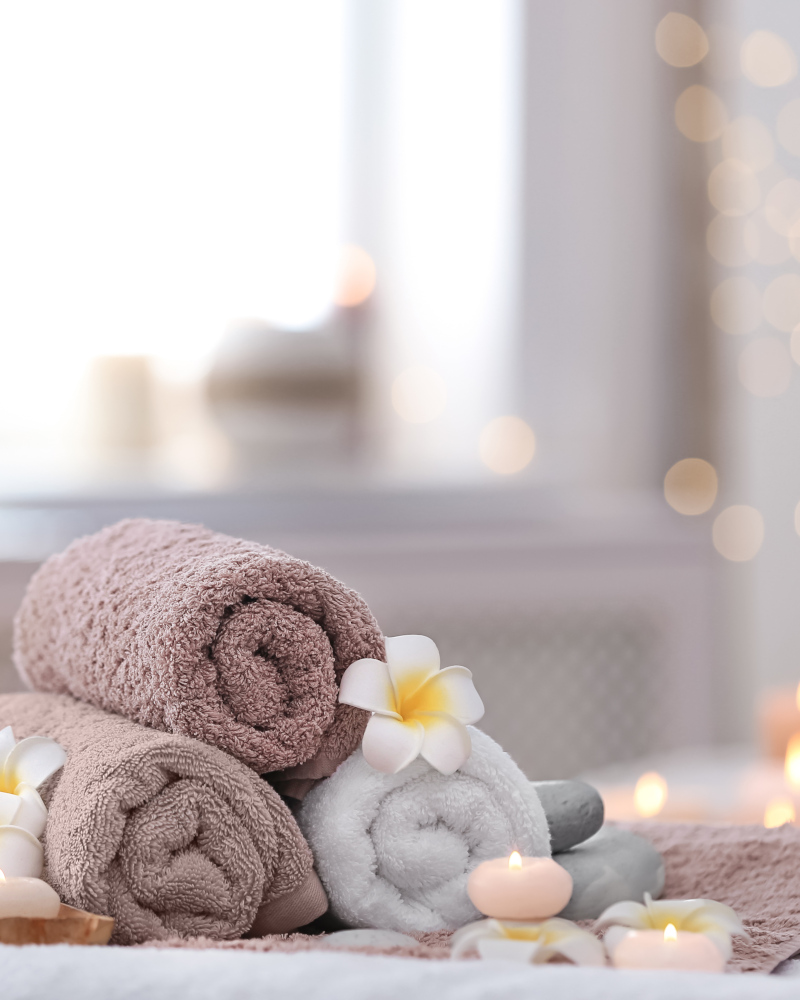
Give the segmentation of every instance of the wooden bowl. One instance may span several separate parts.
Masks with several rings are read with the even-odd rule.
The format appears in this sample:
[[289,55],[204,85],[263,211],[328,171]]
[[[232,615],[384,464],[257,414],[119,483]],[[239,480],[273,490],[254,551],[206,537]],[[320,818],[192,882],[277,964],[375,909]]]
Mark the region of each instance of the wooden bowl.
[[0,943],[16,945],[37,944],[59,944],[63,943],[80,945],[107,944],[113,931],[114,919],[80,910],[62,903],[58,915],[53,918],[12,917],[0,918]]

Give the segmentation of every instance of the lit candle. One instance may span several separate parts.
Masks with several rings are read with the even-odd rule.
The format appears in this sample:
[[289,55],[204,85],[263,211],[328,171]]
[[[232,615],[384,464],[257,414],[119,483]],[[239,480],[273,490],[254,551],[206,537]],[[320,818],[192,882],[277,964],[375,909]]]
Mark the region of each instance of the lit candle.
[[37,878],[25,877],[7,878],[0,870],[0,918],[18,917],[52,918],[57,916],[61,905],[57,893],[45,882]]
[[572,878],[567,871],[550,858],[540,857],[522,857],[515,850],[510,857],[490,860],[478,865],[469,876],[467,889],[469,897],[478,910],[488,916],[508,920],[543,920],[558,913],[569,903],[573,888]]
[[725,964],[725,958],[715,944],[705,934],[683,931],[679,934],[674,925],[670,923],[664,930],[631,930],[621,939],[612,952],[612,963],[619,968],[722,972]]

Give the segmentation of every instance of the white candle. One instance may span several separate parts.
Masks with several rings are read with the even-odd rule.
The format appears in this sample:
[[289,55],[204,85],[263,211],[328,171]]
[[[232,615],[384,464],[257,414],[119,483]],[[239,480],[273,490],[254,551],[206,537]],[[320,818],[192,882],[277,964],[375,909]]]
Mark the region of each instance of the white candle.
[[567,871],[550,858],[540,857],[521,857],[516,851],[508,858],[493,859],[477,866],[469,876],[467,889],[469,897],[478,910],[488,916],[508,920],[541,920],[558,914],[569,902],[573,888],[572,878]]
[[673,925],[669,924],[665,930],[633,930],[624,936],[613,950],[612,961],[617,968],[722,972],[725,964],[724,957],[714,943],[702,933],[683,931],[678,933]]
[[61,905],[57,893],[45,882],[37,878],[24,877],[6,878],[0,871],[0,919],[10,917],[23,917],[52,918],[57,916]]

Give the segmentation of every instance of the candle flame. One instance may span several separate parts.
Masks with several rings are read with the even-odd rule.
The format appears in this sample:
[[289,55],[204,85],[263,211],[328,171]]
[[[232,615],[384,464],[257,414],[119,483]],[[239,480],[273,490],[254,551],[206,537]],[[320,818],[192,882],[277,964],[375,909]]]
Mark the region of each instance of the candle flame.
[[668,923],[664,931],[664,941],[677,941],[677,932],[676,928],[673,923]]
[[661,775],[655,772],[647,772],[640,777],[636,784],[634,792],[634,805],[637,813],[644,818],[650,818],[660,813],[668,797],[668,788],[667,783]]
[[522,860],[521,856],[518,851],[513,851],[510,856],[508,865],[509,869],[522,869]]
[[793,788],[800,789],[800,732],[796,732],[791,738],[787,746],[785,761],[785,775],[788,782]]
[[787,823],[793,823],[796,817],[794,805],[791,799],[787,797],[779,797],[769,801],[766,807],[763,821],[763,825],[767,828],[772,828],[779,827]]

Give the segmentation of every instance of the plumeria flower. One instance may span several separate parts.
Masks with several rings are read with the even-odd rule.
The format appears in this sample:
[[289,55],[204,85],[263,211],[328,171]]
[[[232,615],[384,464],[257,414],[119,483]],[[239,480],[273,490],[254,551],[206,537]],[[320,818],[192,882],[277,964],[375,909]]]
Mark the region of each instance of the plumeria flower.
[[484,715],[484,706],[473,684],[471,671],[462,666],[451,666],[441,670],[438,648],[430,638],[418,635],[405,635],[385,639],[387,663],[371,658],[360,659],[351,664],[341,679],[339,701],[374,713],[367,725],[362,744],[363,756],[371,766],[384,773],[395,774],[407,766],[419,755],[442,774],[451,774],[466,762],[471,752],[471,740],[465,725],[477,722]]
[[727,962],[732,953],[731,937],[735,934],[747,936],[740,919],[733,909],[725,904],[706,899],[672,900],[653,901],[649,893],[644,894],[644,904],[630,901],[620,902],[609,907],[601,915],[595,925],[596,929],[608,928],[604,939],[610,955],[630,929],[640,930],[649,929],[663,930],[671,923],[676,930],[704,934],[718,947]]
[[457,959],[474,950],[484,959],[497,959],[539,964],[545,963],[556,957],[564,958],[577,965],[592,966],[605,966],[605,956],[603,945],[594,935],[568,920],[555,917],[540,923],[487,919],[468,924],[455,933],[451,941],[451,958]]
[[[35,838],[39,838],[45,829],[47,810],[37,790],[43,782],[60,768],[66,760],[66,751],[52,739],[36,736],[16,742],[11,726],[0,730],[0,827],[12,826],[26,831]],[[4,867],[0,859],[0,868]]]

